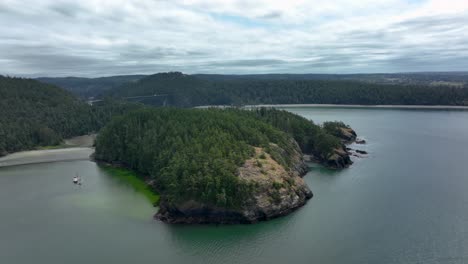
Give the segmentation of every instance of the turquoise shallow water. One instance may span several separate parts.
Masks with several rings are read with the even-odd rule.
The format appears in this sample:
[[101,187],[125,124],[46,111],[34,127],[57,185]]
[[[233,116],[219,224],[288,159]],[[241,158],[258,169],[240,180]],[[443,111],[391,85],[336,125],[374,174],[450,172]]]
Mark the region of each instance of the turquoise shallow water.
[[[315,166],[305,178],[315,195],[306,206],[289,216],[254,225],[226,226],[171,226],[153,220],[152,215],[157,211],[142,196],[108,175],[93,163],[88,161],[61,162],[0,168],[0,263],[261,263],[468,263],[468,257],[468,136],[468,111],[359,109],[290,108],[289,110],[320,122],[327,120],[342,120],[350,125],[370,143],[359,147],[369,152],[369,157],[356,160],[351,168],[339,171],[331,171]],[[81,187],[73,186],[70,178],[79,171],[85,183]]]

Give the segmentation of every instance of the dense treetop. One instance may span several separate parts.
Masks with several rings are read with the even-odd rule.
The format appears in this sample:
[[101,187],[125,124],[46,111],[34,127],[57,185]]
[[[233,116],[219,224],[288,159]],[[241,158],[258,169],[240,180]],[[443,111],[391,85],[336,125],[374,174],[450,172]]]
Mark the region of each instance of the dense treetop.
[[[240,113],[244,112],[244,114],[253,115],[265,122],[270,124],[276,128],[291,135],[297,142],[304,153],[313,154],[319,157],[326,159],[333,153],[334,149],[340,146],[340,141],[334,134],[309,120],[303,117],[284,110],[279,110],[271,108],[257,108],[247,112],[241,110]],[[339,123],[344,127],[348,126],[343,123]]]
[[70,93],[58,87],[29,79],[4,77],[0,75],[0,154],[33,148],[37,146],[52,145],[60,143],[63,138],[86,134],[97,130],[101,127],[116,114],[123,113],[138,107],[132,104],[113,102],[104,102],[98,106],[92,107],[77,99]]
[[[288,112],[269,109],[261,109],[252,111],[233,109],[184,109],[160,108],[139,110],[115,119],[102,129],[97,139],[96,158],[113,163],[119,163],[150,176],[156,182],[160,192],[171,202],[193,200],[212,205],[226,207],[239,207],[247,198],[253,186],[236,177],[237,168],[254,154],[253,146],[261,147],[279,163],[288,168],[292,165],[289,159],[293,151],[299,151],[292,137],[299,141],[302,149],[316,152],[332,150],[339,141],[311,122]],[[320,137],[327,137],[333,142],[326,147]],[[288,118],[283,122],[279,121],[284,118]]]
[[0,152],[8,152],[29,149],[38,145],[53,145],[59,143],[62,138],[77,135],[85,134],[93,129],[89,121],[90,111],[88,106],[78,101],[69,93],[60,88],[28,79],[0,77]]

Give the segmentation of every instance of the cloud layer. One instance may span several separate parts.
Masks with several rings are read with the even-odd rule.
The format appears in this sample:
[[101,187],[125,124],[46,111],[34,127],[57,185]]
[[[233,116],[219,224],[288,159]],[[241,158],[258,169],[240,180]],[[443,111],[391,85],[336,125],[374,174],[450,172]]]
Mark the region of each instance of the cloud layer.
[[98,76],[122,74],[151,73],[163,71],[182,71],[188,73],[344,73],[373,72],[436,71],[468,71],[468,0],[333,0],[329,1],[283,0],[148,0],[130,1],[118,0],[98,1],[86,0],[76,1],[46,0],[34,1],[0,0],[0,74],[31,76]]

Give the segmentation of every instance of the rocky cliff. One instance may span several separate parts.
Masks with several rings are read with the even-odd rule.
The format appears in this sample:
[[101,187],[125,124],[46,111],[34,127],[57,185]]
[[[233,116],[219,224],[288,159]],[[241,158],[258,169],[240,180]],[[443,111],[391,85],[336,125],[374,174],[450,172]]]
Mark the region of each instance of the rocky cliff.
[[164,199],[161,202],[159,211],[154,217],[168,223],[187,223],[191,224],[196,223],[200,224],[211,223],[229,224],[242,223],[253,223],[285,215],[304,205],[312,196],[312,192],[301,177],[307,172],[307,166],[304,161],[302,154],[296,143],[293,153],[289,153],[291,161],[288,167],[280,164],[276,161],[262,148],[256,147],[254,156],[247,160],[242,166],[238,168],[238,177],[246,181],[251,183],[255,186],[251,198],[247,200],[241,208],[228,209],[200,203],[192,200],[181,204],[173,205],[168,204]]

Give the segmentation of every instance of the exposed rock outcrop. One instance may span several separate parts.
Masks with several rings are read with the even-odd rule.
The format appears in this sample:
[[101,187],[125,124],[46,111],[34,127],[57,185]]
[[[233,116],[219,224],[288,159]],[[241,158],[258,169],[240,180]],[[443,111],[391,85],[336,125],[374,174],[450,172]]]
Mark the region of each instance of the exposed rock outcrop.
[[253,223],[285,215],[293,211],[302,206],[312,197],[312,193],[304,181],[301,177],[307,172],[307,165],[296,143],[294,153],[287,153],[291,159],[291,166],[285,166],[280,164],[275,160],[263,148],[255,148],[255,155],[246,161],[238,170],[238,177],[246,181],[254,184],[255,189],[250,199],[240,208],[234,209],[220,208],[215,206],[203,204],[195,201],[186,201],[182,204],[170,205],[162,199],[159,212],[154,217],[168,223],[185,223],[194,224],[216,223],[220,224]]
[[339,133],[335,135],[342,140],[344,144],[349,144],[355,141],[357,137],[357,135],[355,131],[351,128],[347,127],[340,127],[339,129]]
[[343,145],[338,148],[334,149],[334,150],[333,154],[326,158],[323,157],[315,154],[310,154],[305,156],[308,161],[311,161],[319,163],[329,168],[336,169],[340,169],[349,167],[353,162],[352,161],[350,157],[352,153],[350,151],[345,145]]
[[327,158],[315,158],[319,162],[323,164],[328,167],[338,169],[349,167],[353,163],[350,157],[353,155],[351,148],[346,147],[346,145],[356,142],[357,138],[357,134],[353,129],[348,126],[340,126],[335,129],[334,135],[340,139],[343,143],[340,147],[335,149],[333,154]]
[[350,166],[353,162],[351,161],[350,154],[346,149],[344,146],[343,147],[335,149],[334,154],[324,161],[326,166],[334,168],[345,168]]

